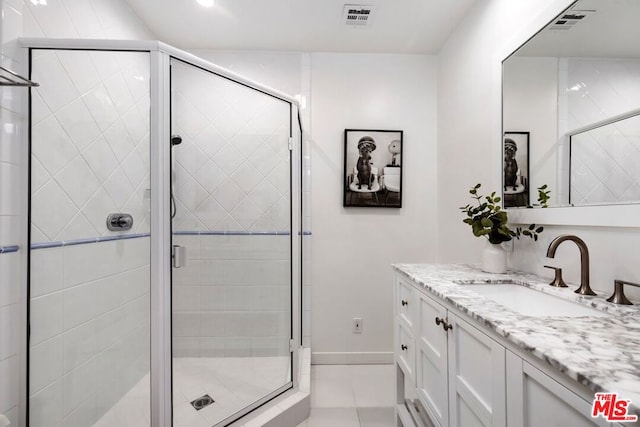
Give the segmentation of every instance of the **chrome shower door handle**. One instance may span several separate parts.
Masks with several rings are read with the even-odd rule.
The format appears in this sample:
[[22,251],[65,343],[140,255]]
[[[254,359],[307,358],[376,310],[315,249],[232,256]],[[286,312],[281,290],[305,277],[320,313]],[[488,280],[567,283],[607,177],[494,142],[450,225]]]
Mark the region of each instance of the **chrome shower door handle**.
[[172,264],[174,268],[181,268],[186,266],[187,262],[186,251],[186,247],[178,245],[173,245],[172,250]]

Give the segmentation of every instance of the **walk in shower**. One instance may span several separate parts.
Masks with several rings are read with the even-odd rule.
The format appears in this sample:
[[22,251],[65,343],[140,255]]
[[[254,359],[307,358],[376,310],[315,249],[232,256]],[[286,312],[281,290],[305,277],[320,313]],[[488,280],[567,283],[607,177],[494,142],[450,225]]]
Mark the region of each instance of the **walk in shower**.
[[271,399],[296,386],[300,340],[301,254],[301,131],[296,100],[169,46],[154,42],[31,39],[23,42],[28,47],[31,78],[41,84],[30,91],[30,237],[28,317],[28,425],[32,427],[143,426],[222,426],[231,423]]

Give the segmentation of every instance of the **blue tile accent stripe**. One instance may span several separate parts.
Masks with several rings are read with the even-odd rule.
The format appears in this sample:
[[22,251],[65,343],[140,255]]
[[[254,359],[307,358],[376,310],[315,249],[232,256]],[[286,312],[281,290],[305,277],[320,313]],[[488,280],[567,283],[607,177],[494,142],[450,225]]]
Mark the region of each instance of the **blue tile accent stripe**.
[[[30,245],[32,250],[61,247],[104,242],[110,241],[132,239],[150,237],[150,233],[138,233],[134,234],[117,235],[61,241],[34,243]],[[288,231],[271,231],[257,232],[235,231],[179,231],[172,233],[175,235],[213,235],[236,236],[288,236],[292,233]],[[4,253],[15,252],[19,250],[19,246],[14,245],[12,246],[0,246],[0,253]],[[303,231],[302,236],[308,236],[312,235],[312,231]]]
[[[238,236],[288,236],[292,234],[288,231],[245,231],[177,231],[172,233],[175,235],[215,235]],[[303,231],[301,235],[312,235],[311,231]]]
[[119,240],[135,239],[140,238],[149,237],[151,233],[136,233],[134,234],[103,236],[99,237],[78,239],[62,241],[48,242],[37,243],[31,244],[31,250],[50,248],[96,243]]
[[287,236],[291,234],[289,231],[177,231],[172,233],[175,235],[216,235],[245,236],[251,236],[280,235]]
[[20,248],[18,245],[9,245],[5,246],[0,246],[0,254],[17,252]]

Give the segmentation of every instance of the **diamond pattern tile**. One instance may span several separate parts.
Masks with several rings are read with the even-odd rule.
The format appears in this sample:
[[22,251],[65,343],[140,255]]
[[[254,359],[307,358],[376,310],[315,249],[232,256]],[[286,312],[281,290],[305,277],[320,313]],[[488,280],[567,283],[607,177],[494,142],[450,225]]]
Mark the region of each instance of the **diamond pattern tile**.
[[241,153],[231,144],[228,144],[218,152],[213,158],[216,163],[226,174],[231,174],[243,163],[244,159]]
[[129,133],[122,120],[119,120],[104,132],[104,136],[111,149],[115,155],[118,161],[122,162],[133,150],[135,147],[135,140]]
[[[572,203],[598,204],[598,203],[638,201],[640,192],[640,118],[636,116],[613,124],[601,127],[573,137],[571,160],[572,164],[571,195]],[[573,129],[611,117],[637,108],[637,100],[640,95],[640,85],[631,82],[639,82],[640,72],[640,60],[631,60],[568,59],[567,84],[572,90],[566,89],[568,101],[568,128]]]
[[32,139],[34,142],[32,146],[32,152],[34,156],[50,174],[54,175],[62,169],[78,154],[78,150],[57,121],[54,116],[51,116],[33,127],[32,134]]
[[218,202],[225,210],[230,211],[245,197],[245,195],[241,188],[230,179],[227,179],[216,191],[213,195]]
[[261,217],[263,213],[260,209],[249,197],[245,197],[234,209],[231,214],[236,221],[242,226],[244,230],[251,230],[254,223]]
[[57,182],[77,207],[82,207],[101,186],[100,182],[82,156],[78,156],[73,160],[61,171],[57,174],[55,178]]
[[149,118],[148,55],[128,52],[58,52],[48,51],[36,54],[33,62],[34,74],[46,75],[47,86],[34,89],[32,108],[34,123],[32,138],[33,150],[32,186],[34,243],[41,240],[64,240],[99,236],[111,233],[106,229],[105,218],[110,213],[124,209],[134,215],[135,232],[148,232],[149,200],[144,197],[149,186]]
[[251,162],[245,161],[232,175],[231,177],[235,183],[239,186],[242,191],[246,193],[250,192],[263,178],[263,176],[255,167]]
[[226,180],[226,174],[218,167],[216,163],[210,160],[196,171],[193,178],[204,188],[210,193],[216,191],[221,184]]
[[88,111],[82,99],[78,98],[61,109],[56,112],[56,117],[59,123],[78,149],[83,150],[89,146],[100,134],[100,129],[91,115]]
[[53,240],[69,222],[77,212],[78,209],[65,193],[61,187],[54,181],[50,181],[45,185],[32,195],[32,221],[37,227],[49,240]]
[[211,195],[193,211],[195,215],[209,230],[217,230],[216,225],[227,216],[227,212]]

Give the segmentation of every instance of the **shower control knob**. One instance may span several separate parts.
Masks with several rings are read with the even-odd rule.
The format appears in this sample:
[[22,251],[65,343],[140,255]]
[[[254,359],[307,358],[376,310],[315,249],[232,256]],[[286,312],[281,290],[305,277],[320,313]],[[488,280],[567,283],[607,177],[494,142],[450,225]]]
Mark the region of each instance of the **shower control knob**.
[[107,228],[111,231],[123,231],[130,230],[133,225],[133,218],[130,214],[122,213],[114,213],[109,215],[108,216],[106,222]]

